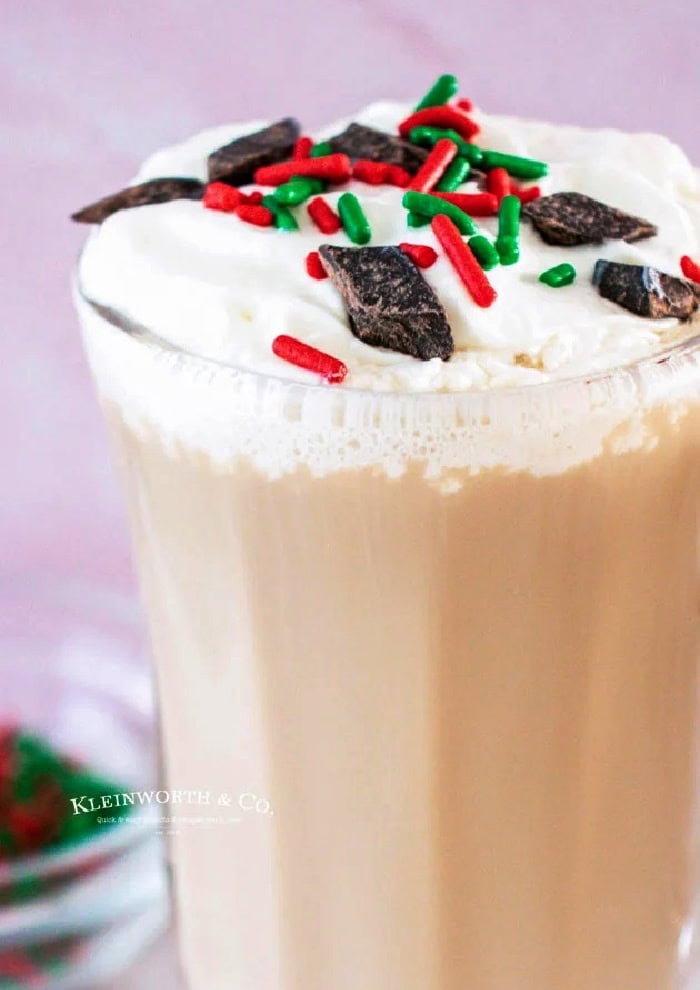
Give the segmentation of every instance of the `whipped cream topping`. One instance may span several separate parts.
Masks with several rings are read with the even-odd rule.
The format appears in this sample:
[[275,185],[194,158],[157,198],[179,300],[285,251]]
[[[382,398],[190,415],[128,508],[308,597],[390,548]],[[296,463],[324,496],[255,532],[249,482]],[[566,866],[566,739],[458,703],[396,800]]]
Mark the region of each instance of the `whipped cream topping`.
[[[651,265],[677,276],[681,254],[700,255],[700,176],[677,146],[661,136],[551,125],[473,112],[480,125],[479,146],[548,161],[549,175],[538,182],[544,196],[557,191],[578,191],[658,225],[658,236],[633,244],[617,241],[573,248],[548,247],[525,219],[521,226],[521,262],[488,272],[499,299],[488,310],[475,306],[444,255],[424,275],[445,307],[456,346],[450,361],[424,361],[361,343],[350,331],[342,299],[330,281],[315,281],[305,272],[305,257],[322,243],[351,246],[345,233],[325,237],[311,222],[303,206],[295,211],[301,229],[298,234],[257,227],[193,201],[184,200],[130,209],[114,214],[91,234],[80,262],[80,289],[89,299],[111,308],[188,353],[242,369],[315,385],[316,376],[276,358],[270,345],[278,334],[290,334],[344,361],[351,371],[342,388],[388,391],[424,392],[506,387],[580,376],[634,362],[697,332],[700,321],[644,320],[601,298],[590,280],[596,259]],[[324,194],[332,207],[347,189],[358,194],[371,225],[373,246],[407,241],[439,247],[430,228],[408,229],[400,188],[352,182]],[[264,127],[264,121],[212,128],[148,158],[134,181],[169,176],[190,176],[207,181],[207,154],[238,136]],[[377,102],[351,119],[394,133],[411,106]],[[538,282],[540,272],[564,261],[572,262],[579,275],[573,286],[553,290]],[[497,218],[478,218],[478,227],[492,239],[497,231]],[[335,123],[314,136],[321,140],[344,129],[349,119]]]

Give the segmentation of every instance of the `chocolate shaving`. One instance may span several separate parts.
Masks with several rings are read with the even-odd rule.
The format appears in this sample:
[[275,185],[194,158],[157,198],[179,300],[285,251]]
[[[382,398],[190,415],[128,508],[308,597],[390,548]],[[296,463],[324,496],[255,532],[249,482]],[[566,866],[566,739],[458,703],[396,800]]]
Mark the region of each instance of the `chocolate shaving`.
[[368,345],[388,348],[424,360],[437,357],[447,360],[453,352],[454,344],[445,312],[433,290],[407,255],[396,246],[345,248],[323,245],[318,248],[325,268],[344,300],[353,334]]
[[329,143],[334,151],[346,154],[353,160],[366,159],[399,166],[412,174],[416,173],[429,154],[425,149],[393,135],[358,123],[351,123],[344,132],[330,139]]
[[655,319],[671,317],[687,321],[697,309],[700,301],[700,286],[696,288],[684,280],[659,271],[652,267],[613,262],[601,259],[596,262],[593,274],[593,284],[597,286],[600,295],[639,316]]
[[204,185],[198,180],[190,178],[169,177],[150,180],[140,184],[127,187],[83,208],[70,216],[73,221],[84,223],[99,224],[113,214],[119,211],[140,206],[158,204],[181,199],[199,200],[203,197]]
[[599,244],[606,240],[620,239],[630,243],[656,235],[657,227],[645,220],[609,206],[581,193],[573,192],[561,192],[539,198],[523,206],[523,215],[528,217],[546,244],[565,246],[574,246],[586,244]]
[[291,117],[282,119],[256,132],[240,137],[212,152],[208,158],[208,173],[210,182],[224,182],[234,186],[238,186],[254,182],[254,172],[260,167],[284,161],[291,156],[295,143],[301,132],[300,126],[297,120]]

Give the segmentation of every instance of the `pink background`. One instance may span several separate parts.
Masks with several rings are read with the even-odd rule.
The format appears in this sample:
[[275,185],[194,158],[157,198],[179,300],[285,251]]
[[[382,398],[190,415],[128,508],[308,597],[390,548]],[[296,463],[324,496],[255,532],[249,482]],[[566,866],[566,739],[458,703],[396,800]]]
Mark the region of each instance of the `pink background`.
[[0,77],[3,189],[1,321],[4,359],[0,364],[2,471],[0,537],[6,574],[40,568],[131,588],[126,529],[104,434],[81,354],[68,291],[69,274],[84,233],[66,220],[72,210],[123,185],[148,151],[205,126],[228,120],[296,113],[311,127],[379,96],[417,97],[440,71],[453,71],[461,77],[464,91],[488,109],[562,121],[666,131],[700,161],[697,104],[700,80],[696,5],[689,0],[664,5],[628,0],[589,0],[585,3],[447,0],[441,3],[412,0],[280,0],[274,3],[166,0],[1,0],[3,19]]

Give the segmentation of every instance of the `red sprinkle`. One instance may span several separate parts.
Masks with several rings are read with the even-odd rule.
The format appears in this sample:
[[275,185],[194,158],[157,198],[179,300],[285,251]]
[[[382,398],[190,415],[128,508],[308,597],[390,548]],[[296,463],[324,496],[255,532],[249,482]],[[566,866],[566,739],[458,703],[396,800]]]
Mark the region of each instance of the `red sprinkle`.
[[496,196],[499,203],[505,196],[510,194],[511,190],[511,183],[509,175],[504,167],[497,167],[490,170],[487,175],[487,187],[488,191]]
[[696,283],[700,283],[700,264],[694,261],[689,256],[685,255],[680,258],[680,264],[683,275],[688,279]]
[[243,196],[239,189],[222,182],[212,182],[207,185],[202,201],[203,205],[209,209],[225,212],[234,212],[243,201]]
[[359,159],[353,164],[352,174],[353,178],[371,185],[377,185],[389,183],[389,175],[391,167],[389,164],[365,159]]
[[411,174],[398,165],[388,165],[388,183],[404,188],[408,186],[411,180]]
[[408,137],[412,129],[419,126],[429,126],[455,130],[464,140],[469,140],[479,132],[480,128],[462,109],[448,105],[427,107],[412,114],[399,124],[399,133],[404,137]]
[[242,204],[236,211],[239,218],[244,221],[251,224],[263,227],[267,227],[272,226],[274,219],[272,212],[264,206],[258,205]]
[[19,949],[10,949],[0,952],[0,980],[4,985],[6,980],[12,985],[16,981],[18,986],[24,985],[28,987],[39,987],[46,984],[45,974],[32,960],[26,952]]
[[339,217],[322,197],[318,196],[310,201],[307,206],[307,210],[311,219],[316,226],[323,234],[330,235],[337,233],[341,228],[342,225]]
[[468,112],[472,111],[474,107],[473,101],[468,98],[462,97],[464,98],[459,98],[456,102],[456,107],[463,111]]
[[258,205],[262,204],[263,194],[261,191],[255,190],[247,194],[242,194],[242,203],[248,205]]
[[306,271],[313,279],[322,280],[328,278],[328,274],[323,266],[319,252],[313,251],[306,256]]
[[517,186],[517,184],[511,181],[510,184],[510,194],[517,196],[522,205],[528,203],[540,197],[541,195],[541,191],[539,186],[534,186],[523,189]]
[[399,247],[405,254],[409,256],[418,267],[426,269],[432,266],[437,260],[438,256],[436,251],[431,247],[427,245],[414,244],[406,242],[400,242]]
[[311,137],[307,136],[300,136],[293,149],[292,158],[295,160],[306,159],[310,157],[310,153],[314,143]]
[[425,161],[411,181],[408,189],[425,193],[430,192],[439,181],[447,167],[459,152],[457,146],[451,139],[441,138],[435,145]]
[[280,358],[294,365],[318,374],[330,384],[341,383],[346,377],[348,373],[347,366],[339,360],[289,335],[279,335],[272,341],[272,351]]
[[452,220],[445,215],[439,215],[432,219],[431,226],[454,269],[476,304],[484,308],[491,306],[497,297],[496,293],[469,246],[463,239],[458,229]]
[[475,193],[471,194],[451,192],[443,192],[433,190],[432,194],[458,207],[472,216],[479,217],[493,216],[498,213],[499,202],[497,196],[490,192]]
[[352,174],[353,178],[371,185],[389,184],[404,188],[408,186],[411,181],[411,174],[397,165],[365,159],[358,159],[353,166]]
[[344,154],[331,154],[331,155],[314,158],[303,159],[275,164],[258,168],[255,173],[255,183],[274,186],[287,182],[296,176],[312,177],[334,182],[341,182],[350,178],[352,169],[349,157]]

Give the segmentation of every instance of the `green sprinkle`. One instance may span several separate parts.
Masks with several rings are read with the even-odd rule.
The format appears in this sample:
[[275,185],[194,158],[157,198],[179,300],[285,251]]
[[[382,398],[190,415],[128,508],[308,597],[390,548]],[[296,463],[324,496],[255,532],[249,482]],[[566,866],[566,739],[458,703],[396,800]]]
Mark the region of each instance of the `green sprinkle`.
[[290,231],[297,231],[299,227],[297,220],[288,208],[277,200],[274,194],[263,196],[262,205],[268,208],[273,213],[276,227],[281,230]]
[[472,235],[476,233],[476,228],[472,219],[467,213],[450,203],[433,195],[409,190],[404,195],[402,201],[403,206],[412,213],[417,213],[431,218],[441,214],[449,216],[463,235]]
[[519,237],[521,205],[518,197],[511,195],[505,195],[502,200],[499,209],[498,219],[499,223],[498,230],[498,236],[506,238],[508,237],[517,239]]
[[417,126],[410,131],[409,139],[412,143],[427,147],[433,147],[439,140],[446,138],[453,141],[458,147],[460,156],[466,158],[472,166],[479,165],[483,159],[484,153],[480,147],[464,140],[457,132],[451,129],[437,128],[425,126]]
[[468,244],[480,265],[486,271],[491,270],[499,264],[499,256],[497,250],[485,235],[476,235],[469,239]]
[[430,224],[430,217],[424,216],[410,211],[407,215],[407,223],[410,228],[419,228],[424,227]]
[[499,209],[499,220],[498,235],[496,241],[496,248],[502,265],[511,265],[516,263],[520,257],[519,240],[521,206],[520,201],[515,195],[507,195],[502,199]]
[[459,87],[457,78],[453,75],[446,74],[438,77],[435,82],[415,107],[415,111],[434,106],[440,106],[448,102],[457,94]]
[[299,225],[295,217],[289,209],[285,206],[279,206],[275,218],[275,224],[278,229],[291,232],[299,230]]
[[344,229],[352,242],[359,245],[367,244],[371,238],[371,228],[368,220],[357,197],[352,193],[345,193],[341,195],[337,203],[338,212]]
[[459,156],[453,160],[446,170],[436,188],[440,191],[449,192],[457,190],[460,185],[466,181],[470,174],[471,170],[471,166],[469,162],[466,158]]
[[329,142],[322,142],[313,146],[310,152],[310,157],[314,158],[326,156],[332,154],[332,148]]
[[499,236],[496,241],[496,249],[498,253],[501,264],[505,266],[515,264],[519,260],[520,254],[520,250],[518,240],[512,237],[501,237]]
[[543,272],[539,277],[539,281],[553,288],[557,288],[569,285],[573,283],[577,274],[576,270],[573,265],[566,263],[562,263]]
[[314,187],[311,180],[300,177],[296,177],[289,181],[278,186],[274,194],[275,200],[280,204],[288,206],[297,206],[304,202],[314,194]]
[[514,155],[484,149],[482,161],[483,167],[487,170],[498,167],[503,167],[511,176],[523,179],[538,179],[548,174],[548,165],[543,162]]

